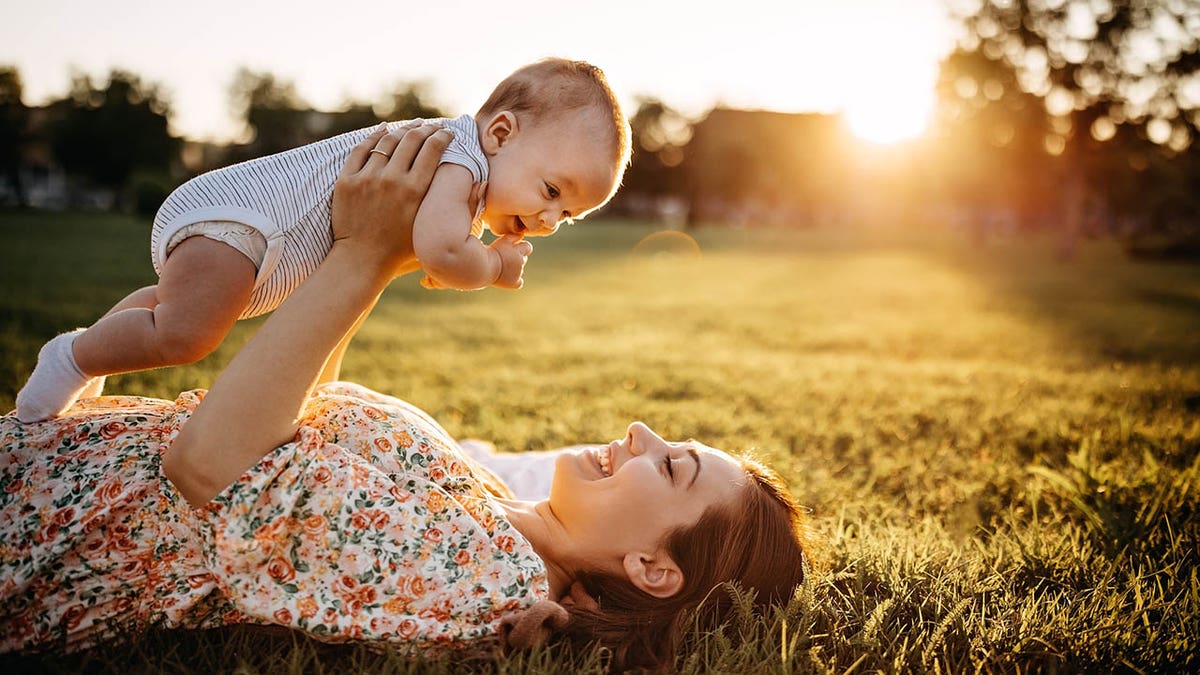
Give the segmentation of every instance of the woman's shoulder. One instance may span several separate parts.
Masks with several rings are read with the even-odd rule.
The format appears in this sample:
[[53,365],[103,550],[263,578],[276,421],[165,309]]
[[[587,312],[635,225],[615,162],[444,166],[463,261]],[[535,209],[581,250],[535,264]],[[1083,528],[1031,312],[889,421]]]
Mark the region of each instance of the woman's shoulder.
[[319,427],[335,421],[338,429],[345,433],[361,433],[374,434],[383,429],[394,429],[400,424],[418,433],[426,440],[432,438],[434,442],[429,449],[454,446],[449,433],[428,414],[410,403],[351,382],[339,381],[319,385],[306,403],[302,421]]
[[489,476],[481,474],[476,463],[465,454],[447,431],[429,415],[412,404],[353,383],[335,382],[320,386],[307,403],[301,423],[320,433],[322,439],[361,456],[377,468],[403,483],[405,477],[423,479],[453,495],[486,496]]

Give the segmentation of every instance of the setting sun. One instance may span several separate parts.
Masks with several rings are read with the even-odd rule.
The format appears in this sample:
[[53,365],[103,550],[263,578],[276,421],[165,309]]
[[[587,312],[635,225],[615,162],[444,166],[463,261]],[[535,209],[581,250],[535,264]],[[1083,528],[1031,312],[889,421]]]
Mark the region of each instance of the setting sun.
[[858,90],[850,94],[843,110],[843,115],[850,130],[860,139],[877,144],[890,144],[917,138],[927,130],[934,105],[934,94],[928,81],[933,74],[925,74],[922,64],[915,63],[907,67],[896,67],[873,73],[873,77],[864,79]]
[[880,102],[849,107],[843,112],[846,122],[852,132],[862,140],[880,144],[890,144],[913,139],[922,135],[927,130],[929,119],[929,106],[906,105],[898,100],[891,104]]

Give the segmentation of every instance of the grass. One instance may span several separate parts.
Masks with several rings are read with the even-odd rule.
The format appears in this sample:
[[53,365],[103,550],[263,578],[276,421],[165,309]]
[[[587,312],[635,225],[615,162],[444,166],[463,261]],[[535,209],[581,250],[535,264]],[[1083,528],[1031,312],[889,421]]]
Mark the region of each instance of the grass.
[[[692,436],[732,451],[750,450],[780,471],[809,510],[822,565],[788,606],[767,617],[742,616],[723,634],[698,635],[676,665],[683,672],[1111,671],[1172,672],[1200,670],[1200,553],[1200,266],[1127,261],[1110,242],[1088,242],[1073,261],[1057,261],[1049,241],[1015,240],[973,245],[949,235],[885,237],[704,229],[695,234],[702,256],[685,239],[633,223],[582,224],[536,247],[522,292],[424,292],[412,277],[394,283],[347,356],[343,376],[422,405],[456,436],[491,439],[503,450],[526,450],[617,437],[631,419],[643,419],[670,437]],[[8,410],[43,341],[62,329],[88,323],[131,288],[154,281],[147,254],[148,223],[113,216],[5,213],[0,225],[0,406]],[[154,632],[122,648],[17,660],[16,666],[56,671],[414,672],[600,670],[597,655],[548,652],[477,660],[423,661],[235,629],[206,633]],[[172,397],[181,389],[207,386],[257,324],[241,324],[220,351],[194,366],[112,378],[107,390]]]

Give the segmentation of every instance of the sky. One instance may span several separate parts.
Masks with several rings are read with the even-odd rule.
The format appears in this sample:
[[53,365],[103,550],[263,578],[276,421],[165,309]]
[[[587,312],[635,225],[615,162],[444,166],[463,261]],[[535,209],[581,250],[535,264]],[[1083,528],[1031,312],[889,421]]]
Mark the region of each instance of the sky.
[[587,60],[602,68],[630,112],[637,96],[653,96],[693,117],[716,105],[795,112],[844,112],[852,128],[881,143],[920,132],[931,107],[938,60],[953,47],[954,29],[941,0],[607,0],[603,3],[538,0],[395,2],[356,0],[209,0],[187,3],[176,0],[0,0],[0,64],[19,68],[27,104],[38,105],[66,94],[72,70],[101,78],[117,66],[163,86],[172,105],[171,132],[196,140],[227,141],[244,131],[229,111],[228,88],[240,65],[293,81],[306,101],[320,109],[334,109],[349,99],[379,102],[398,82],[427,81],[432,101],[451,114],[474,112],[498,81],[520,65],[551,55]]

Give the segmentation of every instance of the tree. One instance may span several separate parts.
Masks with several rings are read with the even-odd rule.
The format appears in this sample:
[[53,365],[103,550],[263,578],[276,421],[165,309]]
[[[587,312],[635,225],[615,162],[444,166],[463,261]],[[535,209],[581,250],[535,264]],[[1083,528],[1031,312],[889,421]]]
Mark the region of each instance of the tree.
[[624,178],[625,189],[632,193],[657,196],[682,193],[684,177],[680,165],[683,159],[684,147],[691,138],[691,121],[656,98],[640,97],[637,102],[637,110],[630,120],[634,152],[630,166]]
[[1049,113],[1057,115],[1094,107],[1115,123],[1145,124],[1152,141],[1179,151],[1186,148],[1198,127],[1200,106],[1200,5],[1182,0],[1025,0],[986,0],[977,9],[960,13],[968,33],[967,46],[975,45],[991,58],[1004,58],[1016,68],[1026,90],[1045,98]]
[[938,203],[949,203],[972,212],[1007,210],[1017,216],[1023,227],[1036,227],[1050,206],[1057,167],[1051,151],[1058,149],[1051,121],[1040,99],[1022,89],[1017,71],[1002,59],[989,58],[983,51],[968,51],[960,48],[946,57],[941,64],[937,89],[939,103],[935,128],[938,141],[932,144],[931,199]]
[[428,102],[429,97],[428,85],[424,83],[400,82],[395,85],[394,92],[381,108],[384,118],[393,121],[420,118],[435,118],[444,117],[445,113],[435,105]]
[[170,136],[168,129],[169,104],[157,85],[143,82],[137,75],[113,69],[104,85],[98,85],[87,75],[75,74],[68,98],[51,104],[51,108],[61,111],[52,123],[50,136],[53,154],[67,173],[84,179],[94,185],[112,190],[120,202],[128,204],[132,196],[130,178],[138,171],[162,176],[169,174],[172,162],[178,157],[179,139]]
[[23,141],[27,129],[29,112],[22,99],[23,87],[18,70],[13,67],[0,67],[0,178],[8,182],[19,206],[26,206],[26,197],[21,179],[20,170],[23,157]]
[[310,107],[298,93],[294,83],[277,79],[273,74],[240,68],[236,73],[229,90],[231,110],[235,116],[244,119],[253,137],[242,156],[233,157],[238,160],[281,152],[309,142],[303,117],[311,111]]
[[[961,48],[1012,67],[1022,90],[1041,100],[1050,125],[1046,148],[1061,156],[1062,175],[1089,183],[1088,201],[1103,203],[1111,215],[1140,220],[1145,229],[1190,229],[1200,233],[1200,207],[1193,191],[1198,177],[1195,138],[1200,127],[1200,3],[1181,0],[976,0],[972,6],[962,2],[956,11],[967,32]],[[1074,212],[1086,212],[1085,206],[1075,205]]]
[[326,137],[374,125],[384,120],[391,121],[405,120],[417,118],[437,118],[444,117],[445,113],[434,105],[427,102],[427,86],[422,83],[408,83],[400,82],[393,89],[393,93],[383,103],[376,105],[351,100],[346,103],[341,111],[330,114],[330,122],[324,133]]

